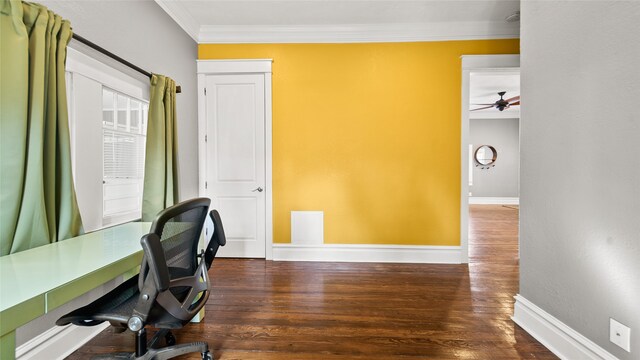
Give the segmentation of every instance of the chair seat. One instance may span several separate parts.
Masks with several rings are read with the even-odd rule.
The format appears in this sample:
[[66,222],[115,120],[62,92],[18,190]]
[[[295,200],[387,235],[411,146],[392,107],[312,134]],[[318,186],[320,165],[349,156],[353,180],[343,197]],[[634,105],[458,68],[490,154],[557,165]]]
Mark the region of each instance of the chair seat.
[[[72,323],[79,326],[94,326],[106,321],[110,323],[112,326],[126,328],[129,319],[139,299],[138,276],[129,279],[105,295],[95,301],[68,314],[60,318],[55,324],[62,326]],[[175,318],[168,313],[153,308],[146,323],[158,328],[177,329],[183,326],[183,322]]]

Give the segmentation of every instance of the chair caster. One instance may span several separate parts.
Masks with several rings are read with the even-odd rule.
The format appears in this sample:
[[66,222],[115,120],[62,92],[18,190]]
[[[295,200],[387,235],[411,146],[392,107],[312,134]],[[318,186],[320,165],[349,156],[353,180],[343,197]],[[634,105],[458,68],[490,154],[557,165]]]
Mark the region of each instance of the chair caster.
[[166,346],[172,346],[176,344],[176,339],[174,335],[170,332],[166,332],[168,333],[164,336],[164,338]]
[[209,351],[205,351],[207,352],[202,353],[202,360],[213,360],[213,357]]

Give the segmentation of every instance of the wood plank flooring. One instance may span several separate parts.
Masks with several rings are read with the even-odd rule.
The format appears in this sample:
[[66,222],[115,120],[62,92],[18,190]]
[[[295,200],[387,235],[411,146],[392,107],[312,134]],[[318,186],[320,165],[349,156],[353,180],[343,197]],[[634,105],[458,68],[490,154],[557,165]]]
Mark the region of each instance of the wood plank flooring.
[[[359,263],[276,262],[258,260],[216,259],[210,273],[215,288],[206,307],[206,317],[202,323],[192,324],[175,333],[179,342],[208,341],[216,359],[353,360],[412,359],[558,359],[554,355],[510,320],[513,310],[513,297],[518,291],[517,207],[486,205],[472,205],[470,211],[470,263],[466,265],[438,265]],[[133,349],[132,333],[115,334],[107,329],[67,359],[85,359],[94,354],[116,351],[129,351]],[[199,355],[189,355],[180,359],[199,359]]]

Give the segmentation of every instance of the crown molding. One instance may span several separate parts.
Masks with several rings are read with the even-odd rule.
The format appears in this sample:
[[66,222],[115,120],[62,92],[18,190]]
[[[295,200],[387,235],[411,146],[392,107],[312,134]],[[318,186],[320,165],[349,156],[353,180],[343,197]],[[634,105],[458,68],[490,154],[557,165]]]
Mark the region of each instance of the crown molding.
[[331,25],[262,26],[201,26],[198,38],[198,43],[350,43],[383,42],[407,42],[430,41],[465,40],[500,39],[519,38],[519,25],[505,22],[444,22],[440,23],[373,24]]
[[199,37],[200,27],[197,21],[188,12],[182,4],[178,1],[172,0],[154,0],[177,24],[192,38],[197,42]]
[[223,60],[197,60],[197,74],[218,74],[233,73],[237,74],[248,73],[271,73],[273,60],[271,59],[227,59]]
[[220,44],[231,43],[355,43],[378,42],[402,42],[468,40],[505,39],[519,38],[519,23],[510,23],[502,21],[488,22],[446,22],[375,24],[307,25],[200,25],[197,21],[187,10],[182,2],[174,0],[155,0],[158,5],[189,35],[198,43],[216,43]]

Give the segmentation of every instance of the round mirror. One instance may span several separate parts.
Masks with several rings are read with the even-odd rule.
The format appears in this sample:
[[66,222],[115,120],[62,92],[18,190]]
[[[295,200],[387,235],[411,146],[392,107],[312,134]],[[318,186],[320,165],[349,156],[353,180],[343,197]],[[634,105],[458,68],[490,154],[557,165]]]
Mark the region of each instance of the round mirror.
[[482,145],[476,149],[474,156],[475,160],[479,165],[484,166],[493,165],[497,158],[497,153],[496,149],[492,146],[488,145]]

